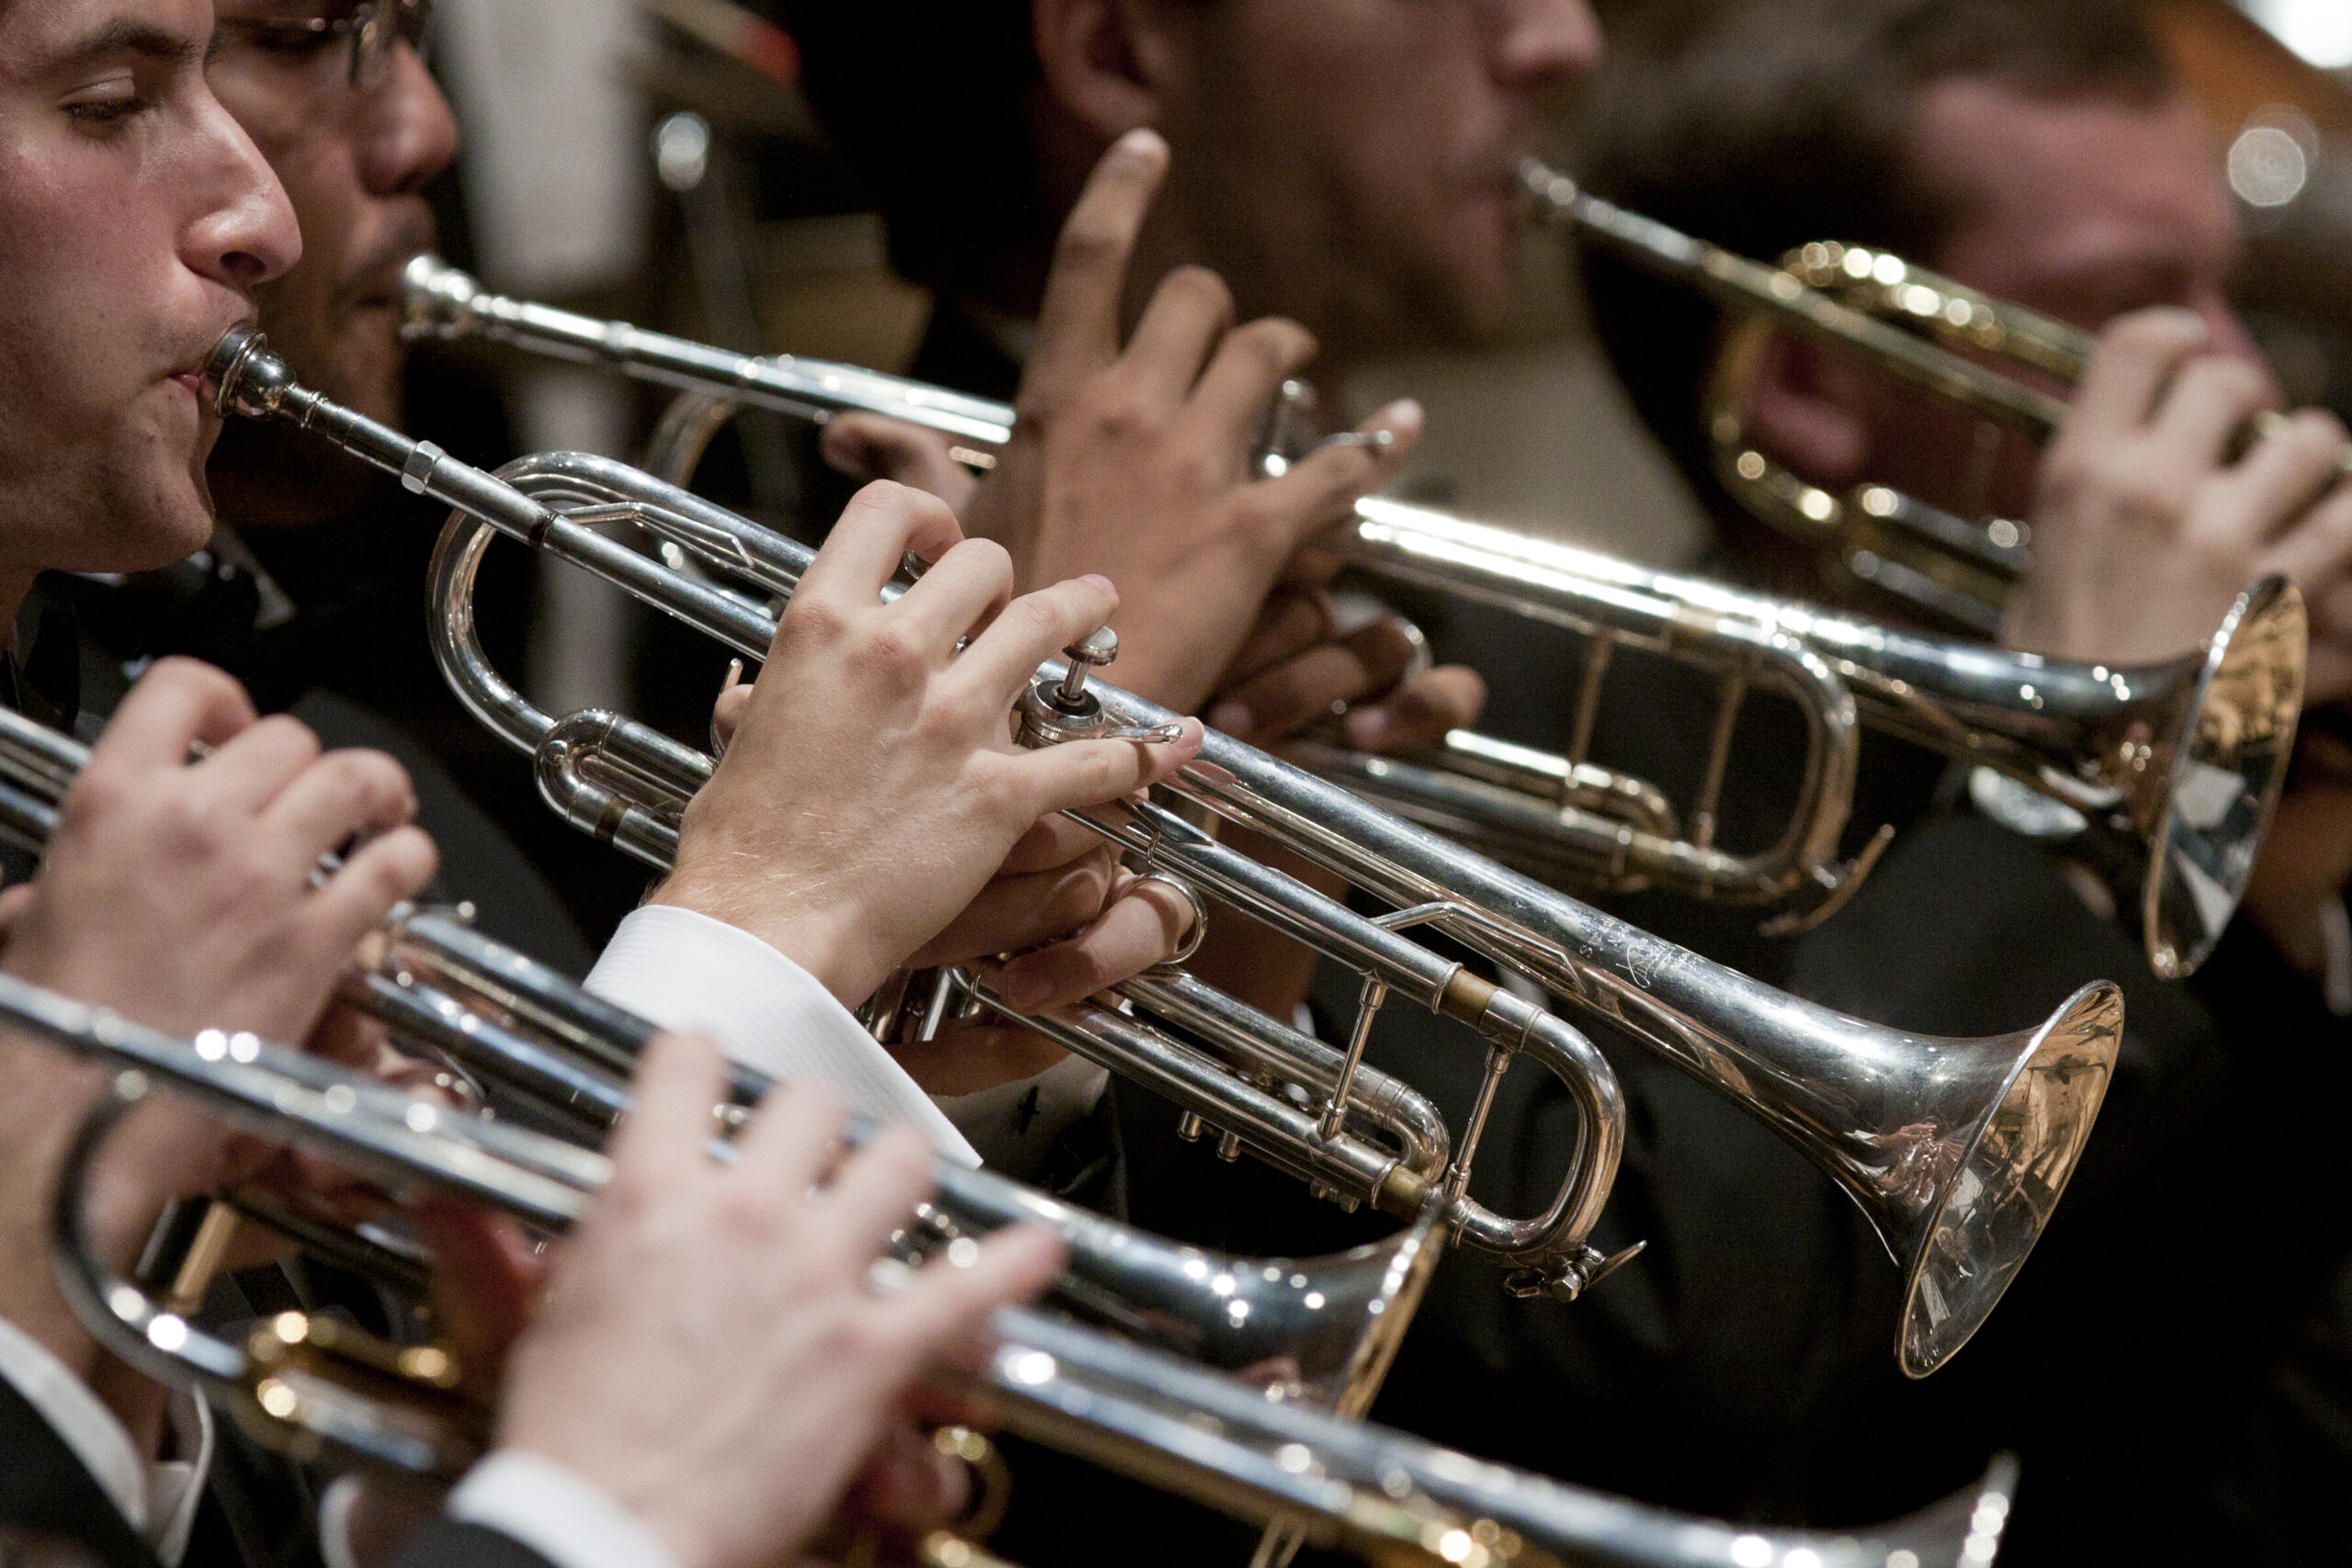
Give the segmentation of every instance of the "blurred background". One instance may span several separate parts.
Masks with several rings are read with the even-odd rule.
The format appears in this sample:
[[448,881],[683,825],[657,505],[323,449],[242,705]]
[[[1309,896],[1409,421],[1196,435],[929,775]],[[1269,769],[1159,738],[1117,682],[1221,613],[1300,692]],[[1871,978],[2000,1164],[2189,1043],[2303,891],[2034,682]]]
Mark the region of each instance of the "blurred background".
[[[922,336],[931,300],[888,270],[884,232],[854,171],[831,149],[797,89],[794,42],[761,7],[717,0],[443,0],[434,58],[464,127],[463,157],[438,194],[447,252],[494,288],[739,347],[903,370]],[[1526,310],[1510,343],[1477,357],[1419,357],[1376,367],[1347,387],[1321,389],[1351,415],[1408,391],[1430,408],[1429,434],[1398,488],[1405,496],[1668,566],[1687,564],[1706,544],[1703,515],[1632,416],[1593,344],[1560,246],[1531,243]],[[2207,115],[2250,242],[2240,301],[2295,402],[2352,410],[2352,0],[2148,0],[2150,13]],[[720,671],[707,648],[679,641],[580,571],[537,570],[514,552],[499,591],[514,600],[509,658],[541,706],[622,705],[694,733]],[[496,463],[523,451],[564,447],[635,454],[667,401],[657,389],[509,355],[433,346],[413,380],[412,426],[470,458]],[[815,460],[813,429],[776,415],[740,419],[714,446],[696,487],[804,536],[816,537],[849,491]],[[1575,105],[1558,127],[1560,152],[1573,156]],[[942,149],[940,179],[956,179],[953,149]],[[616,874],[611,898],[634,896]],[[1645,0],[1612,0],[1603,17]]]

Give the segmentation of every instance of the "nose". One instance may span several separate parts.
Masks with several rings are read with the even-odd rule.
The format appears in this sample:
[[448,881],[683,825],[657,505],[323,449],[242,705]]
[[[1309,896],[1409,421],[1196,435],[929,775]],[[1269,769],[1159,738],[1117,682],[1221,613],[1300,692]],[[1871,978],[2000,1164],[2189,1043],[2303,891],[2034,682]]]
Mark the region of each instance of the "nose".
[[206,88],[200,99],[202,160],[184,186],[190,198],[190,216],[181,233],[181,260],[193,272],[243,292],[287,272],[300,257],[300,227],[279,180],[246,133]]
[[1602,32],[1588,0],[1509,0],[1504,8],[1504,23],[1496,40],[1492,63],[1496,77],[1506,85],[1524,90],[1540,90],[1560,86],[1589,74],[1600,64],[1603,51]]
[[360,175],[369,193],[381,197],[418,193],[448,167],[457,149],[458,130],[450,106],[413,48],[404,41],[398,46],[389,77],[368,97],[358,142]]

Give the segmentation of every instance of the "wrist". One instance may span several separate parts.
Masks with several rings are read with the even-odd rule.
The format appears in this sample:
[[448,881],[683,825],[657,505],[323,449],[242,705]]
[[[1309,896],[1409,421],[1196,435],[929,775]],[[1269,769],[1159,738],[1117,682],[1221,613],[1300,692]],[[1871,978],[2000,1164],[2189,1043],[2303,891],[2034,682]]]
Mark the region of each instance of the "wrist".
[[880,978],[862,979],[865,968],[857,957],[871,947],[858,938],[854,911],[828,906],[800,894],[772,887],[749,889],[732,879],[707,876],[683,866],[654,887],[645,902],[688,909],[741,931],[767,944],[807,973],[844,1006],[854,1007]]

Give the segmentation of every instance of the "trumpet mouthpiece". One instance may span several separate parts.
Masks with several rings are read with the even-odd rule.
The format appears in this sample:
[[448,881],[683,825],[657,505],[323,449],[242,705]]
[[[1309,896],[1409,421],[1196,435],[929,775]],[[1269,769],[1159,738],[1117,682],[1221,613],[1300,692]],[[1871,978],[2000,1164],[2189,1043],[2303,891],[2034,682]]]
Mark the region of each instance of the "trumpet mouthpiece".
[[407,340],[460,335],[481,290],[478,279],[431,253],[423,253],[412,258],[403,268],[400,289],[401,336]]
[[268,349],[266,336],[251,322],[233,326],[217,344],[206,364],[205,379],[211,391],[215,412],[224,417],[233,412],[251,418],[266,418],[277,412],[294,382],[286,364]]

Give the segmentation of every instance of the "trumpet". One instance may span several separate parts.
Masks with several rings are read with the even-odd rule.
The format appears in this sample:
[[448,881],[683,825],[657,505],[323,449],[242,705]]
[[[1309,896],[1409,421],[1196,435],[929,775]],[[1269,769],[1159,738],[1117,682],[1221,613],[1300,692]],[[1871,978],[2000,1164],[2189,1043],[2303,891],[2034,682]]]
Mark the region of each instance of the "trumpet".
[[[1806,243],[1765,265],[1599,198],[1565,175],[1529,158],[1520,167],[1520,183],[1539,214],[1641,268],[1708,296],[1736,318],[1705,394],[1704,413],[1718,481],[1760,520],[1815,549],[1842,580],[1888,595],[1918,615],[1987,637],[1997,634],[2008,592],[2030,563],[2030,527],[2011,518],[1963,518],[1883,485],[1863,484],[1838,495],[1804,482],[1747,440],[1746,412],[1761,348],[1778,327],[1853,352],[1907,383],[1988,421],[2044,441],[2066,420],[2067,403],[2023,377],[2028,373],[2069,387],[2080,381],[2097,347],[2092,334],[2015,303],[1994,299],[1881,249],[1831,241]],[[2243,438],[2260,439],[2280,427],[2285,416],[2267,412],[2255,418]],[[2352,457],[2346,457],[2337,479],[2352,478]]]
[[[1826,1568],[1976,1567],[1993,1561],[2007,1516],[2015,1465],[2000,1460],[1982,1483],[1904,1521],[1838,1535],[1751,1529],[1677,1516],[1439,1449],[1401,1434],[1282,1401],[1177,1358],[1027,1309],[1001,1309],[991,1321],[992,1342],[978,1371],[932,1371],[925,1380],[1021,1435],[1315,1545],[1351,1551],[1374,1562],[1461,1568],[1536,1568],[1570,1562],[1679,1568],[1813,1562]],[[295,1452],[441,1476],[462,1469],[481,1449],[484,1413],[461,1395],[446,1353],[367,1342],[330,1320],[286,1312],[254,1326],[238,1340],[220,1337],[154,1302],[93,1247],[85,1216],[94,1168],[129,1111],[162,1089],[264,1141],[315,1152],[402,1195],[440,1190],[552,1234],[573,1224],[611,1173],[605,1156],[520,1128],[449,1111],[345,1068],[238,1034],[177,1039],[0,975],[0,1023],[110,1068],[109,1081],[75,1136],[52,1206],[51,1238],[62,1287],[93,1336],[129,1364],[175,1387],[187,1387]],[[922,1561],[948,1564],[986,1560],[949,1536],[922,1542]],[[884,1286],[902,1263],[886,1258],[876,1272]]]
[[[933,1173],[937,1195],[920,1207],[910,1247],[929,1253],[1014,1222],[1042,1224],[1060,1235],[1069,1260],[1051,1299],[1087,1320],[1221,1371],[1257,1370],[1265,1394],[1358,1413],[1370,1406],[1438,1258],[1431,1206],[1392,1238],[1336,1255],[1302,1258],[1240,1257],[1163,1241],[989,1172],[941,1161]],[[418,1046],[449,1065],[473,1097],[577,1146],[599,1144],[628,1110],[628,1079],[657,1029],[596,997],[560,973],[471,928],[469,910],[401,907],[339,979],[337,999],[384,1023],[403,1045]],[[37,855],[47,847],[60,801],[88,754],[78,741],[0,708],[0,837]],[[354,1270],[415,1290],[424,1283],[392,1238],[362,1235],[259,1193],[229,1195],[230,1208]],[[729,1130],[771,1086],[762,1075],[737,1066],[717,1120]],[[203,1037],[198,1049],[239,1062],[248,1042]],[[322,1065],[295,1055],[287,1071],[310,1073]]]
[[[1862,723],[1984,770],[1977,790],[2009,820],[2037,816],[2039,831],[2066,839],[2104,878],[2159,976],[2184,977],[2203,962],[2235,909],[2278,799],[2300,715],[2304,649],[2303,607],[2290,584],[2259,583],[2242,598],[2204,650],[2164,664],[2125,668],[2058,660],[1926,637],[1544,543],[1427,509],[1367,498],[1329,542],[1345,559],[1373,573],[1498,606],[1583,637],[1588,647],[1565,754],[1542,751],[1461,730],[1420,752],[1388,758],[1312,742],[1297,753],[1320,774],[1552,884],[1623,894],[1656,885],[1705,898],[1781,907],[1769,930],[1794,931],[1826,919],[1852,896],[1889,840],[1883,830],[1849,861],[1838,858],[1855,789]],[[469,276],[426,255],[404,271],[403,318],[412,337],[482,337],[690,389],[663,416],[647,459],[658,476],[683,486],[722,422],[746,402],[801,414],[852,409],[885,413],[972,443],[1009,439],[1013,410],[848,367],[749,356],[487,293]],[[1716,679],[1720,694],[1699,792],[1682,811],[1644,779],[1592,764],[1588,754],[1612,655],[1621,649],[1693,664]],[[1755,692],[1786,697],[1804,718],[1809,739],[1797,806],[1771,847],[1740,854],[1714,838],[1737,716]],[[1522,176],[1550,209],[1647,255],[1685,255],[1691,276],[1779,300],[1788,288],[1748,276],[1758,269],[1600,202],[1533,164]],[[1909,366],[1973,385],[1988,372],[1850,309],[1808,293],[1781,307],[1808,322],[1849,326]],[[1290,388],[1270,442],[1278,462],[1301,391]]]
[[[1488,1071],[1461,1142],[1475,1146],[1512,1050],[1534,1052],[1547,1030],[1589,1052],[1574,1030],[1397,935],[1419,926],[1450,938],[1678,1065],[1774,1127],[1849,1190],[1868,1214],[1905,1278],[1897,1359],[1915,1377],[1933,1371],[1975,1331],[2021,1265],[2076,1163],[2110,1077],[2120,1031],[2120,995],[2111,984],[2086,986],[2039,1027],[1973,1041],[1888,1031],[1793,998],[1597,911],[1214,730],[1168,787],[1182,801],[1285,845],[1394,910],[1367,920],[1228,850],[1182,815],[1148,803],[1130,816],[1078,814],[1104,836],[1365,976],[1357,1020],[1344,1053],[1325,1049],[1184,976],[1148,976],[1120,988],[1135,1008],[1190,1032],[1199,1048],[1108,1009],[1025,1021],[1076,1053],[1138,1079],[1273,1164],[1380,1202],[1389,1194],[1340,1157],[1371,1017],[1393,984],[1488,1029]],[[554,717],[535,708],[489,664],[475,630],[472,588],[487,548],[502,535],[583,567],[752,660],[764,656],[777,626],[763,601],[787,595],[814,553],[684,491],[608,459],[571,453],[523,458],[491,477],[300,388],[249,329],[237,329],[216,348],[207,374],[220,409],[306,428],[454,509],[435,554],[430,628],[444,671],[475,716],[533,757],[543,794],[572,823],[658,865],[673,851],[683,807],[714,768],[712,759],[608,711]],[[1176,716],[1086,675],[1113,648],[1102,642],[1045,665],[1020,713],[1024,741],[1159,730]],[[1574,1179],[1536,1230],[1581,1242],[1605,1186],[1584,1173],[1613,1170],[1622,1111],[1604,1065],[1562,1077],[1585,1113]],[[1485,1247],[1487,1222],[1462,1197],[1460,1155],[1441,1196],[1446,1229]],[[700,572],[677,570],[597,531],[621,524],[693,558]]]

